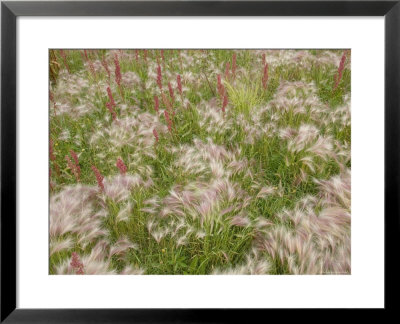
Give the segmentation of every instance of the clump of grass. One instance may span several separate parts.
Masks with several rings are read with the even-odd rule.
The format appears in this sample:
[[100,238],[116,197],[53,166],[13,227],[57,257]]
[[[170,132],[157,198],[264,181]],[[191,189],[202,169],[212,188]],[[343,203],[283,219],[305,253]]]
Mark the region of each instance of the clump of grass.
[[236,114],[242,114],[247,117],[251,114],[253,108],[254,110],[257,106],[261,104],[262,98],[260,95],[261,87],[256,83],[251,83],[249,80],[241,84],[236,84],[233,86],[229,83],[225,81],[225,86],[227,90],[227,99],[228,97],[232,107]]

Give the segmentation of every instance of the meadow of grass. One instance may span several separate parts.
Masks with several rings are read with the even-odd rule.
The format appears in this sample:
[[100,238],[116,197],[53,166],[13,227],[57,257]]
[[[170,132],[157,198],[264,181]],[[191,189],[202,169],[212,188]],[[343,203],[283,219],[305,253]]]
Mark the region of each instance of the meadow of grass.
[[50,50],[50,116],[49,165],[50,169],[49,274],[349,274],[351,270],[350,254],[351,162],[350,68],[351,54],[349,50]]

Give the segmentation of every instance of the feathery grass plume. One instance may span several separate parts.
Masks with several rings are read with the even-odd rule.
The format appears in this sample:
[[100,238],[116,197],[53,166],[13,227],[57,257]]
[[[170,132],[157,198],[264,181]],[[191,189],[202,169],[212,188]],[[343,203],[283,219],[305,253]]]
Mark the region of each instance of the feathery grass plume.
[[263,73],[262,84],[265,91],[267,89],[268,77],[269,79],[268,71],[269,67],[268,62],[267,64],[266,62],[263,70]]
[[145,274],[145,270],[138,268],[132,267],[134,266],[127,266],[118,274],[125,275],[141,275]]
[[113,244],[114,245],[110,247],[109,254],[110,258],[111,257],[115,255],[121,257],[119,258],[123,260],[124,255],[126,254],[129,249],[136,249],[138,248],[136,244],[131,243],[126,237],[120,237],[118,241]]
[[159,99],[155,94],[154,99],[154,108],[157,113],[158,116],[159,112]]
[[77,253],[76,252],[72,252],[71,263],[70,262],[71,267],[75,270],[76,274],[84,274],[84,268],[83,264],[80,259]]
[[130,202],[128,200],[128,203],[127,203],[122,207],[120,209],[117,216],[116,217],[116,221],[119,222],[128,222],[130,217],[131,214],[132,216],[132,206]]
[[114,57],[115,73],[115,80],[119,88],[121,87],[121,78],[122,80],[121,73],[119,59],[117,54],[115,53]]
[[275,193],[275,188],[271,187],[262,187],[260,191],[259,192],[256,197],[259,198],[266,198],[271,195]]
[[259,252],[253,248],[247,256],[246,254],[245,262],[230,268],[226,269],[220,269],[218,268],[213,271],[212,274],[219,275],[263,275],[268,274],[272,268],[271,262],[267,259],[263,259]]
[[59,50],[60,55],[63,59],[64,65],[68,72],[69,73],[71,72],[70,69],[67,59],[67,56],[64,50]]
[[343,52],[343,54],[338,68],[337,72],[334,77],[335,84],[334,85],[334,90],[336,90],[342,78],[344,67],[346,59],[346,52]]
[[159,136],[157,131],[154,127],[153,132],[153,134],[155,138],[156,142],[157,144],[159,140]]
[[241,215],[237,215],[233,217],[230,222],[232,225],[240,227],[245,227],[251,224],[249,218]]
[[104,191],[104,186],[103,181],[104,177],[103,177],[98,169],[93,165],[92,164],[91,168],[95,175],[98,186],[101,190],[102,191]]
[[316,197],[307,197],[298,202],[293,210],[284,210],[277,215],[282,224],[276,224],[258,236],[258,248],[262,251],[267,251],[280,271],[287,271],[293,274],[345,274],[350,273],[350,197],[351,190],[350,185],[350,175],[349,171],[328,180],[319,181],[321,193]]
[[177,87],[181,97],[183,96],[182,84],[181,81],[181,77],[178,73],[177,78]]
[[73,239],[70,237],[68,237],[65,239],[51,238],[50,241],[50,256],[58,252],[71,249],[74,245]]
[[96,238],[101,236],[105,233],[101,229],[101,224],[100,219],[102,215],[96,208],[96,200],[95,202],[96,188],[89,186],[83,186],[78,184],[73,186],[64,188],[56,194],[52,195],[50,202],[50,224],[49,231],[51,239],[70,233],[76,234],[80,236],[82,242],[87,242],[87,239],[92,238]]
[[116,164],[116,166],[119,170],[121,175],[125,175],[127,171],[127,167],[126,166],[121,158],[118,158]]
[[162,90],[162,72],[161,67],[158,63],[157,70],[157,84],[160,90]]
[[122,202],[128,199],[132,189],[136,187],[140,187],[147,188],[151,186],[151,182],[145,182],[142,177],[138,174],[129,175],[127,174],[121,174],[119,175],[105,178],[103,182],[104,188],[104,192],[105,196],[101,197],[101,199],[105,199],[103,203],[107,203],[107,198],[111,199],[116,203]]

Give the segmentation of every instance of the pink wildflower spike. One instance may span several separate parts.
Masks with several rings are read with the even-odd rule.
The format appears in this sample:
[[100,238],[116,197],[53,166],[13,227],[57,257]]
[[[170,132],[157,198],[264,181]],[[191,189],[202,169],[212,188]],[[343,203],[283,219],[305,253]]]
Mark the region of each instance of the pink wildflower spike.
[[225,78],[226,80],[229,79],[230,64],[229,62],[226,63],[225,74]]
[[120,88],[121,85],[121,78],[122,80],[120,66],[117,54],[116,53],[114,57],[115,71],[115,78],[116,82]]
[[51,168],[49,168],[49,185],[51,190],[54,190],[54,186],[51,180],[52,172],[51,173]]
[[78,157],[76,153],[72,150],[70,150],[70,154],[73,159],[75,163],[75,166],[74,166],[76,174],[77,174],[77,180],[79,181],[81,173],[81,169],[80,169]]
[[236,64],[236,60],[237,58],[236,53],[234,53],[232,59],[232,74],[233,78],[235,78],[236,72],[236,68],[237,68]]
[[226,94],[225,94],[223,98],[222,110],[224,114],[225,113],[225,109],[228,103],[228,98]]
[[337,74],[334,77],[335,82],[334,89],[335,91],[338,86],[342,78],[344,67],[345,62],[346,58],[346,53],[344,52],[341,59],[340,64],[338,68]]
[[82,61],[86,61],[86,58],[83,51],[79,51],[81,55]]
[[264,52],[262,55],[262,64],[264,65],[266,62],[266,55]]
[[120,170],[120,174],[125,175],[127,170],[127,168],[122,159],[120,158],[118,158],[116,164],[117,168]]
[[116,105],[111,91],[110,87],[107,87],[107,93],[110,100],[111,107],[115,107]]
[[163,102],[166,108],[169,112],[170,113],[174,116],[175,116],[175,111],[174,111],[172,103],[170,101],[164,93],[162,92],[161,94]]
[[164,110],[164,114],[167,124],[169,132],[173,133],[172,132],[172,122],[170,118],[169,114],[167,110]]
[[117,117],[115,112],[114,107],[116,107],[116,104],[113,97],[110,87],[107,87],[107,91],[110,102],[107,102],[106,104],[106,108],[108,109],[112,116],[113,120],[116,120]]
[[264,67],[263,76],[262,80],[263,88],[266,89],[267,87],[268,77],[269,79],[268,72],[268,63],[266,63]]
[[78,157],[76,153],[77,152],[74,152],[71,148],[70,152],[71,156],[74,160],[75,164],[77,165],[79,164]]
[[178,55],[180,67],[181,73],[183,70],[183,64],[181,54],[181,52],[182,51],[178,50]]
[[80,259],[77,253],[76,252],[72,252],[72,256],[70,266],[75,269],[76,274],[84,274],[83,268],[84,268],[83,264]]
[[111,73],[109,69],[108,65],[104,57],[103,57],[101,62],[102,64],[102,65],[106,71],[109,79],[111,78]]
[[183,93],[181,81],[181,77],[178,73],[177,78],[177,84],[178,90],[181,96],[183,95]]
[[87,62],[89,59],[86,48],[84,51],[84,55]]
[[63,51],[65,50],[61,50],[59,51],[62,58],[63,58],[64,64],[68,72],[69,73],[70,73],[70,69],[67,61],[67,56],[65,52]]
[[156,140],[156,144],[159,140],[159,136],[158,133],[154,127],[153,132],[153,134]]
[[89,65],[90,72],[93,74],[92,68],[93,64],[91,64],[91,61],[89,57],[86,49],[85,48],[83,57],[84,59]]
[[78,182],[79,182],[79,176],[78,171],[76,167],[73,163],[68,155],[66,155],[65,158],[67,162],[68,168],[71,170],[75,177]]
[[54,161],[56,158],[54,154],[54,151],[53,142],[50,138],[49,152],[49,156],[51,161]]
[[103,177],[98,169],[93,165],[92,164],[91,168],[95,175],[98,185],[102,192],[103,190],[104,192],[104,186],[103,181],[104,177]]
[[135,58],[137,63],[139,63],[139,51],[137,50],[135,50]]
[[162,66],[158,65],[157,70],[157,84],[159,87],[161,91],[162,88],[162,74],[161,67]]
[[156,96],[154,96],[154,108],[157,113],[158,115],[159,113],[159,98]]
[[96,78],[96,74],[94,66],[92,61],[90,59],[88,60],[89,68],[90,72],[94,78]]
[[116,114],[113,108],[113,105],[109,102],[107,102],[106,105],[107,109],[108,109],[112,116],[112,119],[115,121],[117,118]]
[[217,76],[217,89],[220,97],[223,98],[225,91],[225,89],[222,83],[221,79],[221,75],[219,73]]
[[56,112],[56,102],[54,98],[54,96],[52,92],[53,91],[49,91],[49,99],[51,103],[52,101],[54,109],[54,114],[57,115]]
[[172,101],[172,105],[173,104],[175,100],[174,93],[172,86],[170,82],[168,82],[169,93]]

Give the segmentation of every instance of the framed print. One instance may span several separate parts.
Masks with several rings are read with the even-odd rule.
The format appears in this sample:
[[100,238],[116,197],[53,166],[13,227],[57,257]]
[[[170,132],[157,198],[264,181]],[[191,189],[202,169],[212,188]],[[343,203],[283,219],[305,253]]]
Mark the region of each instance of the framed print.
[[371,308],[391,310],[395,305],[391,296],[399,280],[394,273],[395,238],[399,231],[398,221],[399,31],[400,4],[396,1],[221,1],[33,2],[2,1],[1,194],[1,320],[7,322],[232,322],[241,316],[263,315],[271,308]]

